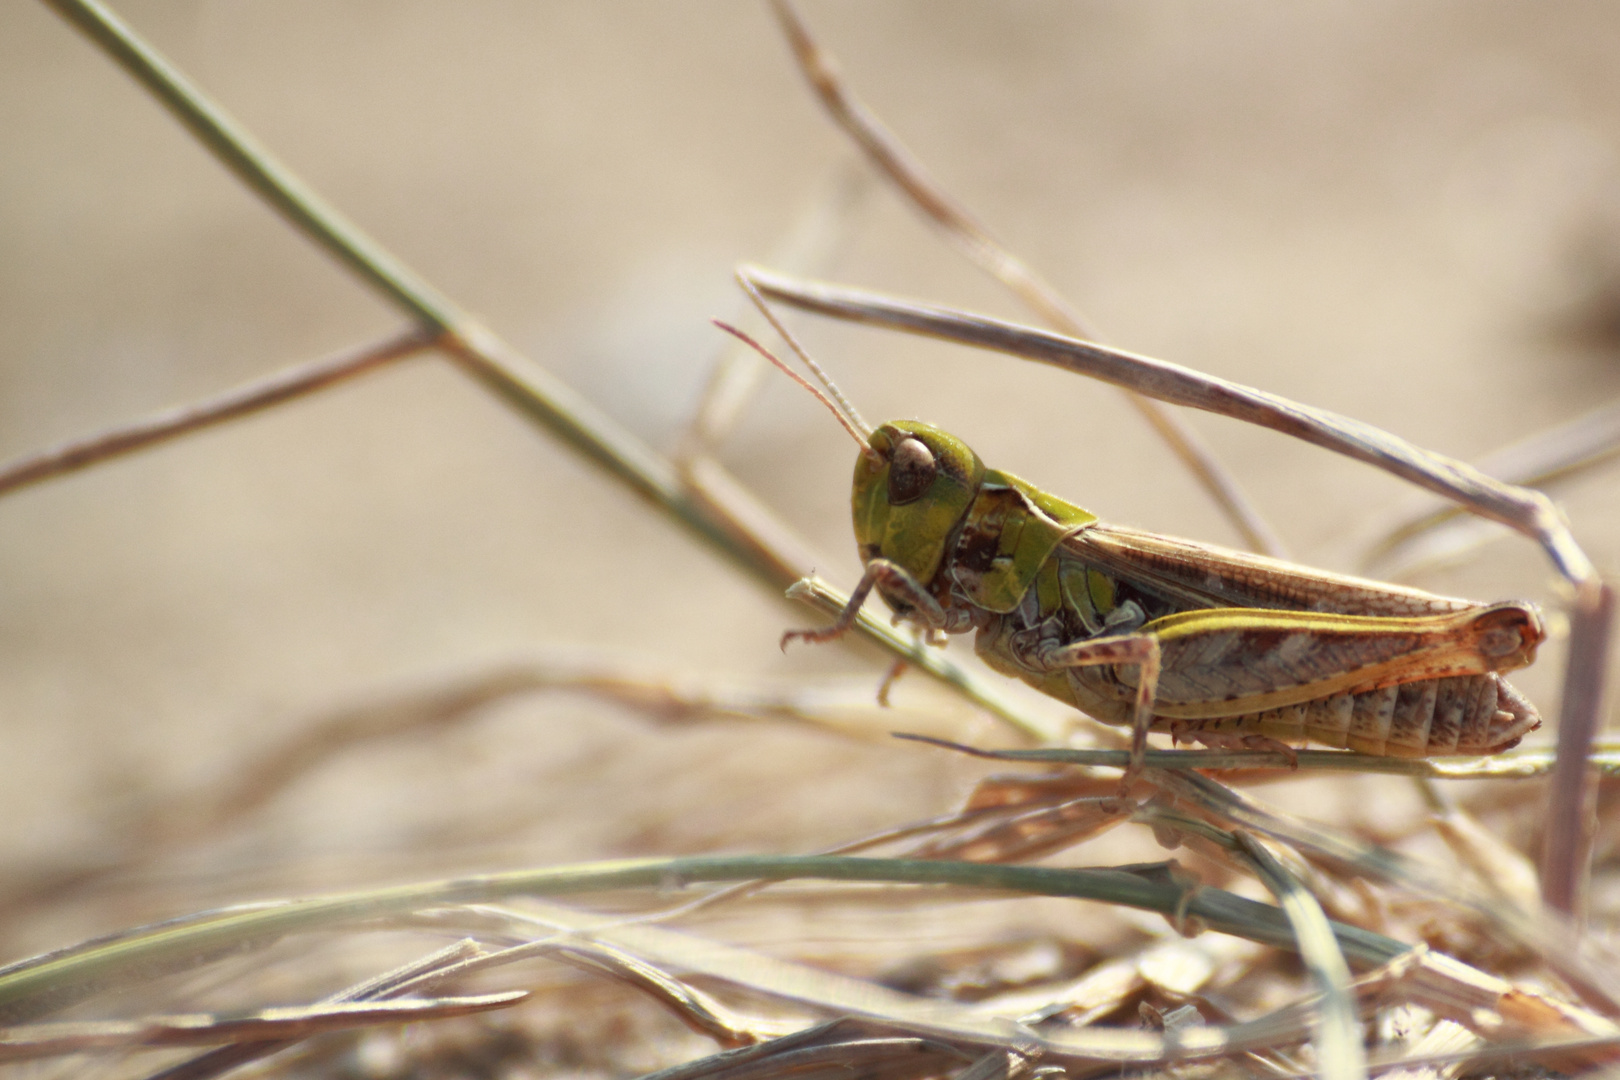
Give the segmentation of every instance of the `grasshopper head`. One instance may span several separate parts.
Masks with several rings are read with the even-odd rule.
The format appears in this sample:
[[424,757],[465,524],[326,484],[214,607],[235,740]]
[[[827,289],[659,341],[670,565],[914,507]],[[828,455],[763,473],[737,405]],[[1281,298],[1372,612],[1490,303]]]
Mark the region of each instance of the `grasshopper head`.
[[982,461],[965,443],[933,426],[913,421],[895,421],[880,426],[869,438],[872,453],[862,454],[856,465],[852,497],[854,529],[863,562],[880,557],[901,565],[919,584],[928,585],[944,561],[948,541],[976,497],[985,470]]

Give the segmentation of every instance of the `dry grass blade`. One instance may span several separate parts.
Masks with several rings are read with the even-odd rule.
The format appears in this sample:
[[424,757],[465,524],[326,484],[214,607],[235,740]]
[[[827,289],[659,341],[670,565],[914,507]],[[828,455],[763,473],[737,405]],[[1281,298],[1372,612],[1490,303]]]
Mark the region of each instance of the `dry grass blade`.
[[482,940],[500,939],[506,947],[469,956],[454,964],[425,974],[402,987],[401,992],[415,989],[419,983],[438,983],[540,957],[555,959],[584,971],[604,976],[651,998],[690,1029],[727,1047],[745,1046],[792,1031],[797,1025],[740,1012],[673,975],[670,971],[610,941],[589,936],[590,919],[573,910],[554,905],[537,905],[527,912],[494,905],[468,905],[460,908],[427,912],[418,919],[423,927],[441,931],[448,924],[466,926]]
[[[1307,771],[1323,771],[1396,775],[1438,780],[1531,779],[1551,774],[1555,765],[1555,753],[1549,748],[1517,748],[1491,757],[1459,758],[1394,758],[1331,750],[1297,750],[1291,754],[1262,750],[1148,750],[1145,760],[1150,767],[1162,769],[1231,772],[1254,771],[1256,777]],[[1128,750],[1047,748],[986,750],[927,735],[895,731],[896,738],[932,745],[982,759],[1062,764],[1122,770],[1129,762]],[[1590,757],[1589,766],[1605,776],[1620,775],[1620,748],[1606,739]]]
[[721,1053],[643,1076],[640,1080],[769,1080],[779,1076],[846,1078],[852,1068],[860,1068],[863,1074],[889,1080],[938,1075],[945,1070],[972,1062],[972,1055],[937,1040],[881,1034],[872,1024],[839,1019],[753,1046]]
[[170,1047],[299,1040],[320,1034],[382,1024],[398,1024],[448,1018],[509,1007],[529,997],[523,990],[472,996],[378,1002],[359,1002],[271,1008],[240,1015],[198,1014],[156,1016],[124,1021],[42,1023],[0,1029],[0,1062],[142,1047]]
[[1616,1009],[1620,996],[1613,963],[1600,943],[1576,934],[1571,924],[1545,908],[1531,915],[1483,889],[1458,880],[1403,854],[1344,836],[1328,828],[1267,810],[1251,799],[1198,774],[1180,771],[1159,773],[1153,781],[1159,788],[1196,807],[1199,812],[1282,841],[1306,854],[1346,868],[1356,874],[1395,885],[1421,896],[1446,899],[1477,911],[1507,935],[1531,949],[1590,1000],[1608,1010]]
[[1542,864],[1542,897],[1552,909],[1584,919],[1586,890],[1594,833],[1594,811],[1597,791],[1590,762],[1591,748],[1601,725],[1607,675],[1609,671],[1616,604],[1614,588],[1605,582],[1577,594],[1570,618],[1570,642],[1558,732],[1558,753],[1552,774]]
[[[888,1032],[942,1040],[960,1049],[998,1047],[1074,1061],[1129,1061],[1168,1060],[1180,1056],[1217,1056],[1262,1046],[1278,1037],[1277,1025],[1269,1021],[1226,1027],[1195,1028],[1158,1038],[1154,1034],[1115,1028],[1039,1032],[1012,1022],[1021,1005],[1008,1001],[1011,1011],[985,1003],[975,1008],[946,1001],[916,999],[875,985],[640,923],[590,915],[545,904],[537,920],[573,935],[614,942],[653,964],[732,982],[748,990],[842,1014],[869,1018],[863,1026],[877,1024]],[[1182,906],[1189,919],[1200,919],[1206,892],[1236,899],[1217,890],[1201,890]],[[798,1046],[799,1033],[766,1046]],[[1360,952],[1372,939],[1350,942]],[[1277,925],[1286,938],[1286,921]]]
[[1350,972],[1335,939],[1329,921],[1315,897],[1251,834],[1238,830],[1233,835],[1239,849],[1248,857],[1265,886],[1273,893],[1293,927],[1302,960],[1321,991],[1316,1052],[1323,1080],[1356,1080],[1368,1075],[1357,1010],[1349,992]]
[[[1098,338],[1086,320],[1045,280],[992,235],[976,218],[933,179],[922,165],[844,83],[835,60],[819,46],[788,0],[773,0],[772,6],[805,77],[831,116],[863,151],[869,160],[970,260],[1005,285],[1043,319],[1063,333],[1090,340]],[[1255,551],[1282,558],[1286,546],[1206,443],[1181,417],[1130,389],[1125,396],[1188,469]]]
[[779,1032],[785,1025],[753,1018],[746,1018],[722,1005],[712,997],[686,984],[666,971],[622,949],[600,942],[583,945],[559,946],[552,951],[557,958],[578,968],[612,978],[654,999],[696,1033],[710,1038],[723,1047],[750,1045],[759,1042],[761,1034]]
[[[192,965],[223,950],[238,951],[294,933],[350,926],[453,904],[482,903],[513,896],[550,896],[685,883],[804,879],[893,884],[931,884],[1094,900],[1143,909],[1287,949],[1295,939],[1281,910],[1211,887],[1194,887],[1147,867],[1082,870],[953,862],[816,856],[800,857],[737,856],[639,860],[483,876],[217,912],[14,964],[0,976],[0,1014],[13,1019],[40,1015],[96,992]],[[576,916],[575,927],[623,946],[654,963],[728,979],[836,1012],[869,1015],[960,1038],[1001,1045],[1011,1030],[958,1005],[910,998],[868,982],[773,961],[756,953],[602,916]],[[1165,1052],[1158,1040],[1134,1031],[1090,1031],[1040,1040],[1052,1052],[1100,1060],[1155,1060]],[[1408,950],[1399,942],[1349,925],[1332,925],[1346,958],[1361,967],[1376,967]],[[1181,1035],[1179,1053],[1227,1053],[1236,1037],[1214,1028]]]

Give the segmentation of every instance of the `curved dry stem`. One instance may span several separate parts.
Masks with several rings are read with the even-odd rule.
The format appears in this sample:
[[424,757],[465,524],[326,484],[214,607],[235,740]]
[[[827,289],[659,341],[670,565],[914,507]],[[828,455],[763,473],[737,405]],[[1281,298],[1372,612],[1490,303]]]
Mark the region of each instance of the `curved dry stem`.
[[[924,166],[848,88],[834,59],[815,40],[788,0],[771,0],[773,8],[802,73],[827,111],[872,163],[967,258],[1014,293],[1042,319],[1065,334],[1093,341],[1100,336],[1054,287],[1000,241],[929,174]],[[1278,558],[1287,556],[1284,543],[1206,442],[1181,416],[1128,388],[1124,395],[1207,492],[1252,549]]]

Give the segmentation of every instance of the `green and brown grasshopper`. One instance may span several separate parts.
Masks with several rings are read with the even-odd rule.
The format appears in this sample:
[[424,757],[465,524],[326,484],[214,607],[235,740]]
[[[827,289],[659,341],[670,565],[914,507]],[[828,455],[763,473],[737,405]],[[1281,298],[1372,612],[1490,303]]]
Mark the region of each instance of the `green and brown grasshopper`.
[[976,652],[988,665],[1102,721],[1133,726],[1138,755],[1150,730],[1213,746],[1285,746],[1307,740],[1379,756],[1482,755],[1507,749],[1540,724],[1537,710],[1500,675],[1531,664],[1545,632],[1535,606],[1512,601],[1489,605],[1327,572],[1261,556],[1103,523],[1093,514],[1008,473],[988,468],[965,442],[925,422],[894,421],[871,430],[813,362],[832,399],[771,358],[821,399],[863,444],[853,479],[852,514],[865,573],[838,620],[827,629],[789,631],[782,640],[829,641],[848,631],[873,588],[903,620],[932,636],[976,631]]

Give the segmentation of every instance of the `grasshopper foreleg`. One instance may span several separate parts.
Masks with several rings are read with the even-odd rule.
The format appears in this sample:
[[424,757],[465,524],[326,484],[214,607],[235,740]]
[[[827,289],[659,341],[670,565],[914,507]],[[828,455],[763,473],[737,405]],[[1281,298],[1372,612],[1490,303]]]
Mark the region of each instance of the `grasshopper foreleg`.
[[874,587],[881,588],[884,595],[900,605],[904,617],[930,631],[944,628],[948,620],[943,607],[907,570],[890,560],[875,558],[867,562],[864,574],[843,610],[831,626],[821,629],[792,630],[783,634],[780,645],[783,650],[792,639],[823,643],[839,638],[854,626],[862,606]]

